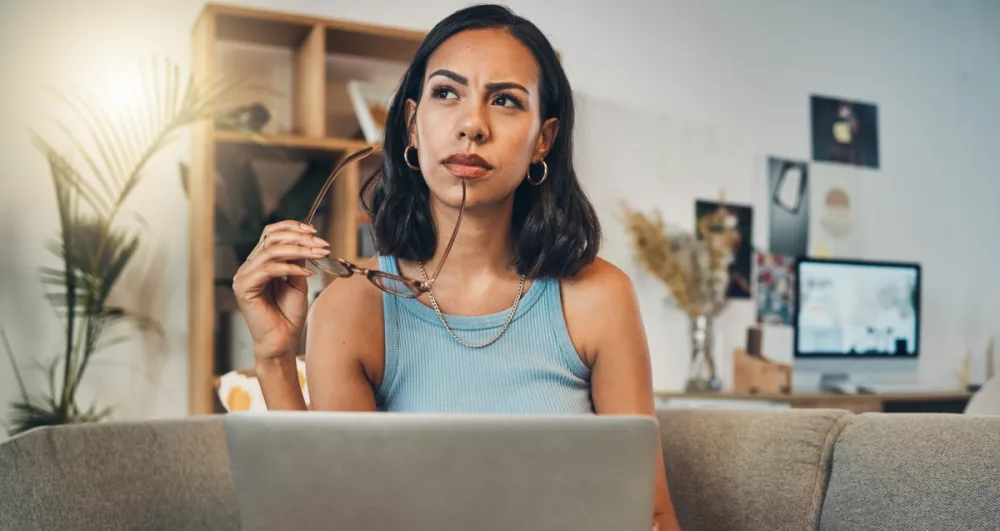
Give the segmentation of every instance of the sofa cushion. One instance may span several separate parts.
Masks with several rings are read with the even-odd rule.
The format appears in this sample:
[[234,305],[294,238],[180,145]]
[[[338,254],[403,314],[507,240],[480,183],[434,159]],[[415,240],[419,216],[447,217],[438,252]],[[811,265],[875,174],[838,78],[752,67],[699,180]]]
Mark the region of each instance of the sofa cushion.
[[947,414],[866,414],[850,418],[839,436],[834,450],[830,480],[820,519],[820,531],[923,531],[1000,530],[1000,417]]
[[237,504],[231,478],[222,418],[216,415],[183,419],[70,425],[32,429],[0,444],[0,530],[57,529],[62,531],[85,530],[238,530],[240,526]]
[[836,410],[735,410],[671,409],[658,411],[668,483],[681,527],[686,531],[800,531],[813,529],[818,516],[827,475],[827,465],[833,442],[848,412]]

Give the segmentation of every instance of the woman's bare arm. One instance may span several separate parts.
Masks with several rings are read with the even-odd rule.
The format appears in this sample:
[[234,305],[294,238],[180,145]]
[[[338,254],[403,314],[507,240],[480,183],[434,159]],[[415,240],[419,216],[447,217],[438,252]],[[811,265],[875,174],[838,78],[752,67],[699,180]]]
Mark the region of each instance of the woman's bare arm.
[[[648,347],[634,288],[628,276],[617,268],[599,258],[596,263],[587,268],[564,290],[567,320],[574,343],[592,368],[591,389],[595,410],[599,414],[637,414],[655,416],[655,410]],[[660,531],[676,531],[680,529],[669,493],[661,449],[657,452],[654,520]]]
[[[306,376],[310,398],[308,409],[342,411],[375,411],[375,390],[379,384],[384,365],[384,342],[382,318],[381,292],[361,276],[335,280],[323,291],[310,308],[306,333]],[[286,356],[280,358],[258,361],[255,370],[268,410],[306,410],[307,406],[299,385],[297,369],[294,357]]]
[[299,385],[296,362],[293,355],[274,359],[258,360],[255,365],[255,375],[260,386],[266,407],[269,411],[288,410],[307,410],[306,404]]
[[306,345],[307,382],[310,396],[310,410],[371,411],[376,410],[375,391],[380,383],[384,365],[384,335],[381,291],[362,276],[335,280],[316,300],[310,312]]

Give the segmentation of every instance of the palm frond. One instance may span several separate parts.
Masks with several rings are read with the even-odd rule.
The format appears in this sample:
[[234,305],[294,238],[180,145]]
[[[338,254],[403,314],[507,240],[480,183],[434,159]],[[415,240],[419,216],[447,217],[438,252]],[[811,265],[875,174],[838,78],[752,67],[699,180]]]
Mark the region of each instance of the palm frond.
[[98,422],[108,417],[112,414],[113,410],[110,406],[98,411],[93,404],[85,411],[80,411],[74,404],[74,411],[73,422],[83,423],[88,422]]
[[55,399],[58,395],[56,391],[57,388],[56,377],[58,370],[60,358],[57,357],[52,360],[46,370],[47,379],[49,390],[48,400],[52,405],[53,409],[56,409]]
[[67,195],[67,200],[74,195],[79,195],[95,212],[109,214],[111,206],[108,199],[91,185],[87,181],[72,165],[66,158],[36,133],[32,132],[35,146],[45,155],[50,167],[50,171],[57,190],[57,198],[60,194]]
[[[177,65],[167,58],[153,56],[147,60],[138,61],[130,67],[129,86],[136,93],[131,102],[112,102],[99,91],[81,89],[71,94],[54,91],[55,96],[84,128],[94,146],[90,149],[74,132],[63,126],[61,130],[82,153],[97,152],[86,156],[88,170],[107,192],[105,197],[114,209],[123,202],[139,182],[142,170],[153,155],[163,148],[176,131],[194,122],[212,119],[225,112],[224,104],[236,90],[242,90],[247,84],[247,79],[213,78],[197,84],[191,75],[185,82]],[[180,88],[185,85],[187,89],[182,92]]]
[[[58,144],[32,131],[35,145],[46,159],[54,187],[60,226],[55,239],[45,245],[61,263],[61,267],[44,266],[39,269],[40,279],[58,316],[64,319],[65,352],[43,367],[47,376],[48,394],[39,399],[29,396],[4,334],[4,341],[22,394],[12,406],[11,430],[16,433],[35,427],[77,421],[95,422],[109,416],[112,408],[80,410],[74,399],[85,370],[94,353],[129,340],[127,335],[119,333],[118,324],[130,324],[140,331],[165,335],[159,324],[147,316],[107,304],[110,295],[139,248],[139,233],[119,229],[117,223],[123,204],[141,180],[147,163],[186,125],[226,115],[225,103],[235,91],[245,89],[245,80],[218,78],[196,83],[193,76],[183,77],[179,66],[167,58],[154,57],[136,62],[129,70],[136,97],[111,101],[107,96],[116,94],[110,85],[99,89],[52,90],[55,100],[65,111],[50,119],[56,133],[64,137]],[[52,146],[65,144],[76,152],[73,158],[65,156]],[[73,166],[77,156],[84,164]]]
[[125,334],[121,336],[117,336],[107,339],[101,339],[95,344],[94,353],[104,351],[118,345],[128,342],[131,338]]
[[107,307],[101,317],[107,321],[108,326],[118,323],[126,323],[135,327],[138,331],[146,333],[152,333],[161,339],[165,339],[165,332],[161,325],[153,318],[137,312],[118,307]]
[[14,357],[13,351],[11,347],[7,336],[3,327],[0,327],[0,338],[2,338],[3,344],[17,382],[22,398],[25,402],[29,401],[28,393],[19,368]]
[[[137,235],[126,231],[109,228],[107,220],[93,216],[82,216],[74,221],[69,228],[69,239],[73,246],[67,246],[61,241],[50,246],[50,250],[64,261],[76,282],[76,296],[90,296],[86,299],[85,310],[95,306],[99,310],[126,267],[138,250],[139,240]],[[42,280],[44,284],[65,287],[66,274],[53,268],[41,268]],[[52,292],[55,302],[66,303],[66,291]]]
[[16,435],[38,427],[59,425],[65,423],[66,417],[56,408],[51,407],[51,404],[45,404],[34,401],[24,400],[11,403],[11,415],[9,435]]
[[[68,259],[73,253],[75,241],[73,223],[79,214],[80,187],[74,186],[64,178],[60,158],[53,150],[49,149],[46,153],[49,162],[56,195],[60,226],[59,240],[62,254],[65,296],[62,307],[65,308],[65,340],[63,356],[63,387],[59,402],[62,407],[56,408],[64,415],[69,400],[67,384],[73,377],[71,370],[73,365],[74,354],[77,350],[74,340],[77,331],[76,324],[78,293],[78,282],[77,273]],[[49,399],[56,402],[53,394]]]
[[101,283],[100,300],[105,302],[110,294],[111,289],[119,280],[125,268],[134,256],[139,247],[139,240],[137,236],[131,236],[123,235],[123,237],[109,254],[109,260],[105,269],[101,269],[98,273]]
[[[105,178],[105,174],[98,165],[98,163],[90,153],[88,149],[83,145],[78,136],[72,134],[69,127],[61,120],[54,118],[53,122],[58,129],[73,143],[78,153],[82,155],[92,174],[102,187],[104,194],[103,199],[105,206],[115,194],[110,184]],[[105,157],[104,161],[106,165],[109,162]],[[98,153],[103,157],[104,153]]]

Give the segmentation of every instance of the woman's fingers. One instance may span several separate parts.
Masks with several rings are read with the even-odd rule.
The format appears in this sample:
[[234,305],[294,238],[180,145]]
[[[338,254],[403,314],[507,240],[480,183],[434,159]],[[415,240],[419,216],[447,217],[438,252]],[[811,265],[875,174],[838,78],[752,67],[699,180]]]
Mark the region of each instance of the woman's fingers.
[[307,239],[317,231],[312,226],[293,220],[286,220],[265,226],[259,239],[255,247],[250,254],[248,260],[258,256],[262,250],[271,244],[276,239],[284,241],[292,237],[293,234]]
[[295,261],[321,258],[326,256],[330,253],[329,249],[318,247],[307,247],[299,245],[288,244],[286,245],[278,244],[268,247],[247,263],[252,267],[257,266],[275,261]]
[[234,290],[237,295],[249,299],[254,297],[262,287],[268,284],[272,279],[286,277],[307,277],[316,273],[303,266],[281,262],[271,262],[258,267],[249,268],[245,270],[241,268],[234,279]]
[[276,232],[285,230],[312,234],[316,232],[316,229],[301,222],[293,220],[287,220],[267,225],[262,232],[262,238],[265,238]]
[[263,241],[262,250],[281,244],[293,244],[305,247],[329,247],[329,243],[319,237],[306,233],[285,230],[274,232]]

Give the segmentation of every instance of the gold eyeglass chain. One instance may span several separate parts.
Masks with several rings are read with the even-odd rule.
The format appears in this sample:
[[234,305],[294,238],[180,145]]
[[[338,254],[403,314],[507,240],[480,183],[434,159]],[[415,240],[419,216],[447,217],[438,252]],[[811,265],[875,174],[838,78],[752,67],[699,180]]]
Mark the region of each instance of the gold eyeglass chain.
[[[498,334],[486,343],[478,344],[472,344],[464,340],[456,334],[447,322],[437,303],[436,299],[431,288],[427,292],[431,303],[439,319],[454,339],[463,345],[472,348],[482,348],[488,346],[496,341],[502,336],[509,326],[516,312],[519,303],[522,297],[525,280],[525,275],[521,274],[518,291],[512,307],[502,328]],[[418,262],[422,274],[425,281],[429,280],[426,271],[422,262]]]

